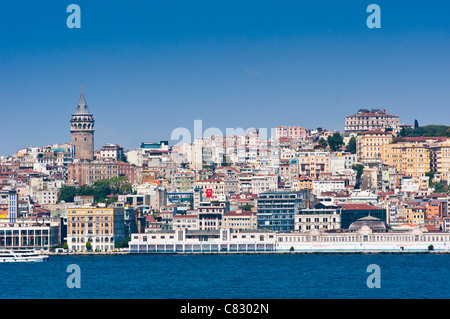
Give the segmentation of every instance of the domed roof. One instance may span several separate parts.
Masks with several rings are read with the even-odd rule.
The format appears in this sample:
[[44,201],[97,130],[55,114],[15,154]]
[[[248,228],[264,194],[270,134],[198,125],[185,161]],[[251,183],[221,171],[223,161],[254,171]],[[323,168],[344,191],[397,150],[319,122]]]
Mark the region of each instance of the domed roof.
[[385,222],[378,218],[369,215],[365,217],[358,219],[349,226],[349,230],[353,231],[357,231],[362,229],[365,225],[373,231],[385,231],[387,230],[387,226]]

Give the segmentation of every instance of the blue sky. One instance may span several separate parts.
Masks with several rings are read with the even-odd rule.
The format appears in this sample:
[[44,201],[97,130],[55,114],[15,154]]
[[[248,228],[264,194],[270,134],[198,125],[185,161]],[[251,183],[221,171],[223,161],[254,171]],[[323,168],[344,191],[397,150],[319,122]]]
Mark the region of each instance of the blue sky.
[[[70,142],[69,119],[76,106],[82,81],[88,105],[96,120],[95,147],[99,148],[109,142],[120,144],[129,149],[135,149],[143,141],[169,140],[173,129],[183,126],[193,131],[194,120],[203,120],[203,128],[268,128],[279,125],[299,125],[308,128],[324,127],[333,130],[343,130],[345,116],[352,114],[359,108],[385,108],[389,113],[399,115],[401,122],[412,124],[417,117],[419,124],[449,124],[450,78],[450,2],[446,0],[424,1],[324,1],[89,1],[1,1],[0,38],[0,105],[2,121],[0,127],[0,155],[8,155],[23,147]],[[81,29],[70,29],[66,27],[67,5],[77,3],[81,9]],[[381,9],[381,29],[369,29],[366,25],[367,5],[377,3]]]

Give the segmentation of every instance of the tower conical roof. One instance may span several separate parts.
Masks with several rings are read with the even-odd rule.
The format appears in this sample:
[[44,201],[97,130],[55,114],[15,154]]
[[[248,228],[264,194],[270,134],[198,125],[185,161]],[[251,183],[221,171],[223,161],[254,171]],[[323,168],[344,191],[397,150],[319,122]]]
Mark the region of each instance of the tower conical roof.
[[78,103],[78,105],[74,113],[74,115],[91,115],[86,102],[83,91],[83,85],[81,85],[81,90],[80,97]]

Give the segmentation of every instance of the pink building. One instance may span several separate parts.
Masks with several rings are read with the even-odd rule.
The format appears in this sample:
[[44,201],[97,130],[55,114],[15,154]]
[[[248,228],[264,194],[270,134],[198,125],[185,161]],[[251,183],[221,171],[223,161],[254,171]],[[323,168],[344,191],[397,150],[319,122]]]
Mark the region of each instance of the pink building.
[[275,140],[279,140],[280,138],[285,137],[295,139],[305,139],[306,137],[306,129],[302,127],[298,126],[279,126],[274,128],[274,138]]

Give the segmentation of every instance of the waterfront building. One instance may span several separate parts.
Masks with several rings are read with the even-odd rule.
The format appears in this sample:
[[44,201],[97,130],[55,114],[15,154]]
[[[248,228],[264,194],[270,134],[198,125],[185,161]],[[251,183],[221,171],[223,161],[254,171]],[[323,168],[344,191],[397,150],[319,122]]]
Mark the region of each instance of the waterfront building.
[[309,196],[309,191],[305,190],[301,191],[284,191],[268,192],[260,194],[257,203],[257,219],[258,229],[265,230],[286,232],[294,230],[294,216],[302,209],[306,208],[307,196]]
[[131,253],[162,253],[169,252],[173,253],[196,252],[254,252],[275,251],[276,234],[272,232],[253,230],[249,230],[234,232],[229,229],[203,230],[191,230],[181,229],[179,230],[152,231],[142,234],[132,234],[129,244]]
[[81,251],[87,250],[86,243],[89,242],[93,250],[110,251],[114,249],[114,244],[120,242],[124,237],[124,211],[123,207],[105,207],[93,206],[73,207],[67,208],[67,242],[70,250]]
[[12,189],[0,189],[0,220],[5,219],[10,221],[15,222],[18,217],[18,195],[16,190]]
[[208,201],[200,202],[197,209],[198,211],[198,228],[201,230],[216,230],[222,228],[223,224],[223,217],[225,213],[229,211],[229,201],[218,201],[214,200],[212,201]]
[[[329,252],[334,253],[345,252],[349,253],[362,252],[427,252],[431,248],[435,251],[450,252],[450,233],[446,232],[430,232],[425,228],[414,227],[409,230],[391,230],[383,231],[382,227],[378,228],[366,224],[356,228],[352,231],[346,230],[331,232],[314,229],[307,233],[280,233],[276,234],[276,246],[275,251],[280,252],[294,251],[297,252]],[[380,225],[379,221],[375,219],[375,225]]]
[[131,235],[130,248],[130,253],[231,253],[235,252],[244,253],[271,252],[275,253],[298,252],[328,252],[332,253],[379,252],[426,252],[432,249],[439,252],[450,252],[450,232],[430,232],[425,228],[413,227],[403,230],[383,230],[384,223],[378,219],[371,217],[356,221],[351,230],[328,231],[316,229],[304,233],[296,232],[286,232],[278,233],[262,231],[253,231],[249,230],[234,232],[229,229],[223,229],[206,231],[192,230],[178,230],[152,231],[145,233]]
[[13,222],[0,219],[0,249],[4,250],[7,249],[14,250],[25,249],[42,250],[40,249],[48,250],[57,247],[59,243],[59,227],[50,223],[38,223],[34,220],[20,220],[18,219]]

